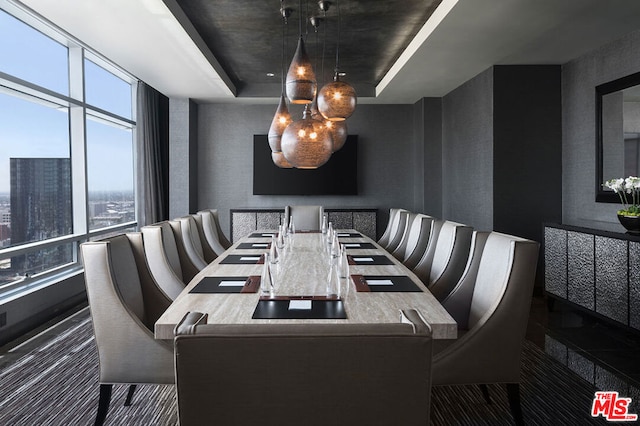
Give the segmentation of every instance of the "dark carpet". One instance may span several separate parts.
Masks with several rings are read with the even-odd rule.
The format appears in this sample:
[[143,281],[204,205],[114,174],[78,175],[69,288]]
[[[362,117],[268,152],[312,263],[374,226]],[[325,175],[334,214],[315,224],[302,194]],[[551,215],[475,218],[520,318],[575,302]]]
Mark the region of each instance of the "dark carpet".
[[[82,309],[70,317],[17,346],[0,352],[0,425],[93,425],[98,400],[98,359],[88,309]],[[593,419],[590,413],[595,388],[527,340],[523,349],[521,393],[522,407],[526,423],[533,425],[569,425],[608,424],[601,418]],[[506,388],[500,385],[489,385],[493,404],[486,404],[477,386],[433,387],[431,421],[433,425],[503,425],[514,424],[507,403]],[[107,421],[107,425],[177,425],[174,386],[139,385],[131,407],[124,407],[127,385],[115,386]]]

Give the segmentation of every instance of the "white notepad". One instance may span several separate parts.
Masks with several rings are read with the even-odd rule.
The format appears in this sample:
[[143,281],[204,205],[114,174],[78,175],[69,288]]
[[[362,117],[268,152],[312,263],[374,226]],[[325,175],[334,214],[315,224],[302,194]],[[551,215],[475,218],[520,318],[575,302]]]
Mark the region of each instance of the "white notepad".
[[347,243],[343,245],[346,247],[359,247],[362,245],[358,243]]
[[223,287],[228,286],[244,286],[246,282],[246,280],[244,281],[240,281],[222,280],[224,281],[220,281],[220,282],[218,285]]
[[312,301],[310,300],[291,300],[289,304],[289,310],[311,310],[312,308]]
[[266,247],[269,245],[266,243],[256,243],[252,244],[252,247]]
[[263,232],[262,236],[265,237],[271,237],[275,235],[276,234],[269,234],[271,233],[267,234],[264,234]]
[[255,256],[253,257],[240,257],[240,260],[243,261],[250,261],[248,260],[256,261],[260,260],[260,256]]
[[393,285],[393,283],[391,280],[387,279],[367,279],[366,281],[367,285],[371,286],[374,285]]
[[369,257],[367,258],[353,258],[354,261],[359,262],[373,262],[374,260],[374,259]]

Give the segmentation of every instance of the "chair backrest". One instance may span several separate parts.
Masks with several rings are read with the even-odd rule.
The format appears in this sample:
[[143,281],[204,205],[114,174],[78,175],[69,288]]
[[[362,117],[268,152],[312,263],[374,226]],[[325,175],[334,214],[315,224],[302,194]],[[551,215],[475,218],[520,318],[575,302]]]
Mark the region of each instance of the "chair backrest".
[[213,225],[215,227],[216,231],[217,238],[220,244],[224,249],[223,251],[229,248],[232,244],[226,237],[221,227],[220,223],[219,214],[217,209],[205,209],[197,213],[208,212],[212,215]]
[[[412,240],[411,229],[414,225],[414,223],[420,214],[416,213],[410,212],[407,217],[406,225],[400,242],[398,245],[391,253],[395,258],[401,261],[404,259],[408,244]],[[420,227],[415,227],[414,232],[419,228]]]
[[185,286],[180,260],[174,234],[168,222],[164,221],[142,227],[141,230],[143,236],[145,257],[146,257],[150,272],[160,288],[173,300],[175,299]]
[[182,335],[179,331],[175,341],[176,384],[180,426],[207,424],[316,425],[343,424],[384,424],[425,425],[429,424],[431,341],[429,328],[414,310],[404,314],[410,324],[294,324],[200,325],[183,328],[194,334]]
[[228,247],[225,247],[220,239],[220,234],[216,225],[216,220],[214,215],[211,210],[204,210],[199,212],[195,215],[196,221],[202,236],[206,242],[204,245],[207,245],[216,257],[222,254]]
[[435,220],[433,217],[422,214],[417,214],[412,223],[408,234],[405,249],[405,251],[401,260],[406,267],[410,269],[414,268],[422,257],[425,254],[431,238],[436,239],[438,234],[434,230],[434,224]]
[[201,244],[196,222],[192,216],[185,216],[169,221],[175,237],[183,275],[184,282],[187,283],[199,272],[207,266],[207,262],[204,259],[203,249]]
[[[100,383],[173,383],[173,372],[171,368],[170,346],[163,342],[155,340],[151,330],[155,321],[147,307],[150,301],[145,301],[144,294],[155,291],[150,286],[143,290],[136,255],[128,235],[119,235],[102,241],[83,243],[81,249],[87,293],[100,363]],[[156,294],[156,300],[162,300],[162,294]],[[168,301],[164,300],[165,307]]]
[[397,216],[400,211],[406,211],[405,209],[397,208],[391,208],[389,212],[389,218],[384,232],[380,239],[377,241],[380,246],[385,247],[388,245],[392,237],[392,231],[396,225]]
[[463,273],[470,253],[471,240],[473,231],[472,227],[458,223],[445,220],[439,232],[432,263],[429,274],[427,285],[432,294],[439,300],[443,300],[451,291],[455,286]]
[[483,250],[490,232],[478,231],[473,231],[471,242],[470,253],[464,272],[458,282],[450,293],[443,299],[441,303],[449,313],[456,321],[458,328],[467,329],[471,302],[478,270]]
[[323,206],[311,205],[296,205],[294,206],[285,206],[285,221],[288,227],[289,218],[293,219],[294,224],[296,231],[321,231],[324,212]]
[[399,219],[397,222],[397,226],[394,231],[389,244],[385,248],[389,253],[393,253],[397,249],[401,243],[405,235],[405,231],[407,230],[409,222],[411,218],[412,213],[408,211],[401,211],[398,215]]
[[160,287],[151,274],[145,255],[143,237],[141,232],[132,232],[126,234],[132,249],[136,263],[142,291],[145,308],[145,324],[149,330],[153,330],[156,321],[166,310],[173,301]]
[[201,214],[192,214],[191,216],[193,217],[195,222],[203,252],[203,257],[206,262],[209,263],[213,262],[217,257],[217,255],[210,245],[206,239],[205,232],[203,226],[203,222]]
[[530,309],[536,270],[539,244],[530,240],[495,232],[491,232],[486,241],[479,264],[471,301],[467,332],[463,330],[459,338],[434,356],[434,384],[516,383],[520,382],[520,360]]

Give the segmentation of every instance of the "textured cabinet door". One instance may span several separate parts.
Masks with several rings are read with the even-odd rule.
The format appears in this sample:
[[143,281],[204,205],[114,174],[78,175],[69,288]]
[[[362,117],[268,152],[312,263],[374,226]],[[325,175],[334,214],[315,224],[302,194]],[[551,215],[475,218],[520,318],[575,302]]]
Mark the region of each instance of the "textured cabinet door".
[[376,212],[353,212],[353,228],[357,230],[365,235],[375,241],[377,238],[377,216]]
[[628,291],[627,274],[628,266],[627,241],[599,236],[595,236],[595,270],[596,298],[595,309],[597,313],[627,325],[628,321]]
[[544,258],[545,264],[545,290],[550,293],[560,297],[564,299],[568,298],[567,289],[567,231],[562,229],[546,227],[544,236],[545,248]]
[[244,237],[252,232],[256,229],[256,212],[232,212],[232,242]]
[[630,242],[629,243],[629,325],[634,328],[640,330],[640,242]]
[[572,231],[568,231],[567,237],[568,284],[568,300],[579,305],[591,310],[595,310],[595,305],[594,288],[595,284],[594,275],[595,268],[594,261],[594,235],[586,234]]
[[[269,229],[273,230],[278,229],[278,226],[286,221],[284,217],[284,209],[252,209],[243,209],[231,210],[231,242],[236,241],[256,230],[261,229]],[[375,240],[376,236],[377,211],[374,209],[366,209],[362,210],[354,209],[325,209],[329,219],[333,224],[334,228],[339,229],[354,229]]]

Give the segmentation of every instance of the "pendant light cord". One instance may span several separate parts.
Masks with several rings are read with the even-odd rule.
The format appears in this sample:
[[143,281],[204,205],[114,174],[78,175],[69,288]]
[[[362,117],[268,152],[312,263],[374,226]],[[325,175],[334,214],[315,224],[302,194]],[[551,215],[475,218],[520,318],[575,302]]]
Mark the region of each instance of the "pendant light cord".
[[341,27],[341,16],[340,9],[339,0],[336,0],[336,5],[338,17],[338,27],[337,36],[336,55],[335,76],[336,77],[338,76],[339,68],[339,49],[340,45]]
[[[286,33],[287,23],[286,13],[284,13],[282,17],[283,21],[282,28],[282,43],[281,66],[281,95],[283,96],[285,92],[285,68],[286,66],[285,62],[286,38]],[[282,7],[284,7],[284,0],[281,0]]]

